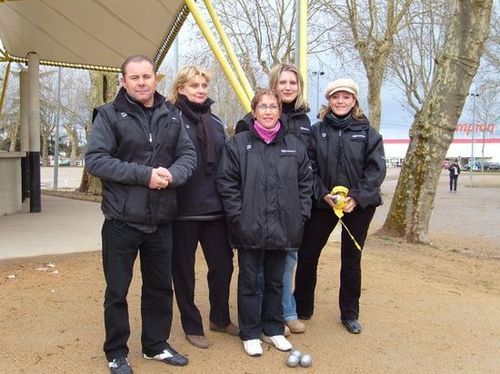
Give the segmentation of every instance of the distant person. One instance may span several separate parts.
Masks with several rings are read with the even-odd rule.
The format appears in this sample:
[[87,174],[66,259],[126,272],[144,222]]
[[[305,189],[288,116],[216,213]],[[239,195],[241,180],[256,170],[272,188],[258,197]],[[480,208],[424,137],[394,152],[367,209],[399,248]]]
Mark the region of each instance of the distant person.
[[[380,187],[386,174],[386,167],[382,137],[369,123],[359,107],[358,99],[359,89],[357,83],[347,77],[328,83],[324,94],[329,104],[320,112],[320,121],[312,126],[313,141],[313,149],[310,153],[315,170],[316,183],[315,187],[316,201],[312,211],[311,218],[306,224],[303,241],[299,253],[295,284],[295,296],[299,318],[307,320],[313,316],[318,262],[322,250],[339,219],[332,209],[335,205],[331,191],[333,187],[343,186],[349,189],[345,202],[343,221],[358,244],[363,248],[369,227],[377,206],[381,204]],[[362,331],[358,320],[359,314],[359,301],[361,293],[361,250],[357,248],[344,226],[342,226],[341,243],[341,263],[339,301],[341,321],[349,333],[358,334]]]
[[451,164],[448,170],[449,171],[450,185],[450,192],[456,192],[457,188],[457,185],[458,177],[461,171],[460,165],[456,161]]
[[161,361],[173,365],[182,366],[188,364],[188,359],[177,352],[168,343],[172,320],[172,302],[173,297],[171,273],[172,239],[172,220],[176,213],[176,188],[185,183],[192,173],[196,165],[196,154],[195,149],[181,121],[179,111],[156,92],[157,78],[154,64],[147,56],[135,55],[126,59],[121,68],[121,80],[122,86],[113,102],[99,107],[94,122],[85,159],[89,172],[101,179],[103,196],[102,209],[105,219],[102,229],[102,252],[104,273],[106,281],[104,309],[105,338],[104,349],[111,373],[122,374],[134,373],[127,360],[129,350],[127,344],[130,332],[127,296],[130,283],[132,279],[134,262],[139,252],[142,278],[141,312],[142,322],[141,344],[144,358]]
[[[281,306],[284,268],[288,251],[296,251],[300,246],[304,224],[309,217],[312,201],[312,171],[305,147],[294,135],[286,134],[286,130],[279,120],[281,112],[280,94],[274,90],[262,89],[255,94],[251,104],[253,117],[249,130],[236,134],[225,148],[219,169],[217,184],[229,222],[230,242],[238,251],[239,274],[238,279],[238,311],[240,334],[245,352],[251,356],[260,356],[263,352],[260,338],[282,351],[289,351],[293,345],[285,338]],[[264,270],[264,291],[262,305],[259,298],[257,276],[261,266]]]
[[[299,69],[294,65],[286,63],[278,63],[272,69],[269,78],[269,88],[278,91],[282,104],[282,112],[280,116],[280,122],[284,129],[285,133],[293,135],[302,142],[307,150],[312,140],[311,125],[310,120],[307,114],[309,110],[303,89],[304,85],[304,81]],[[288,329],[293,333],[301,333],[305,331],[305,324],[298,319],[295,301],[293,294],[293,281],[297,260],[297,251],[288,251],[285,266],[283,278],[282,318]],[[244,118],[237,123],[236,129],[236,133],[246,131],[250,128],[253,117],[252,113],[248,113]],[[259,282],[263,285],[263,276],[262,271],[259,274]]]
[[195,146],[197,155],[197,165],[192,176],[186,184],[178,189],[178,213],[173,225],[173,277],[175,294],[180,313],[182,325],[187,340],[194,346],[200,348],[209,348],[209,342],[204,333],[201,315],[195,303],[195,253],[200,242],[208,268],[207,276],[210,302],[209,330],[223,332],[238,336],[239,329],[230,319],[229,303],[230,285],[233,268],[233,252],[227,238],[227,226],[221,200],[216,188],[215,181],[222,151],[227,141],[223,121],[210,110],[214,102],[208,95],[210,88],[209,84],[210,78],[206,71],[196,66],[186,66],[179,71],[172,85],[170,100],[179,109],[188,134]]

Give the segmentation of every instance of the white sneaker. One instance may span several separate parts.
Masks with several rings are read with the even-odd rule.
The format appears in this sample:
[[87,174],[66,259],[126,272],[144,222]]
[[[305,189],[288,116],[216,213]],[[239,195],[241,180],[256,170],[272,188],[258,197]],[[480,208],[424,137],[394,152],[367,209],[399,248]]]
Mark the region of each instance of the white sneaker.
[[263,335],[262,338],[265,342],[269,344],[274,345],[274,347],[281,351],[290,351],[292,348],[292,344],[282,335],[269,336]]
[[252,340],[247,340],[243,341],[243,344],[245,352],[250,356],[260,356],[264,353],[263,352],[260,339],[250,339]]

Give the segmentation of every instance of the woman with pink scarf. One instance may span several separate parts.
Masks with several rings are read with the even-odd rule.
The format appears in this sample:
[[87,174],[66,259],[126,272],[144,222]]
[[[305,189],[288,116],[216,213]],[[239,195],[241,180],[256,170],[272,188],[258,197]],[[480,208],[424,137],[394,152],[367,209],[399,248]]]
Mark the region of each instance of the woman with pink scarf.
[[[251,103],[253,118],[249,130],[235,135],[225,148],[219,167],[217,184],[229,225],[229,238],[231,246],[238,249],[239,274],[238,279],[238,313],[240,334],[245,352],[251,356],[259,356],[263,353],[261,339],[282,351],[289,351],[293,346],[284,336],[284,327],[281,316],[282,281],[287,251],[297,250],[301,243],[304,224],[309,218],[312,201],[312,171],[305,147],[295,135],[285,134],[285,129],[279,121],[281,110],[280,95],[276,90],[262,89],[256,93]],[[264,270],[264,296],[261,308],[257,283],[257,271],[262,266]]]

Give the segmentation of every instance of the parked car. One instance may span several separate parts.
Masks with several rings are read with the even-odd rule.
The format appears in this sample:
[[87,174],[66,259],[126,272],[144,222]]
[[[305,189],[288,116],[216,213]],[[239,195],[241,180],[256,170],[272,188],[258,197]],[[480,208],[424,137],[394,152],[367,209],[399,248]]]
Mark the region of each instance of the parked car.
[[462,170],[467,171],[471,169],[471,165],[473,171],[477,171],[480,170],[480,163],[478,161],[474,161],[473,163],[470,162],[463,165]]
[[493,171],[500,170],[500,162],[485,162],[483,168],[484,166],[484,170]]

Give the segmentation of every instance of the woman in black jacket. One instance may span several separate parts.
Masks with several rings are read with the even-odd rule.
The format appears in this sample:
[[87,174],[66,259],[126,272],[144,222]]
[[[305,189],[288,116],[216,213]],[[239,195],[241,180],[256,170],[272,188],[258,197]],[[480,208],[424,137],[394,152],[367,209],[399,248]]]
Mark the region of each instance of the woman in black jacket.
[[[304,84],[302,76],[299,69],[294,65],[286,63],[278,63],[272,69],[269,78],[269,88],[275,90],[279,93],[282,104],[282,112],[280,116],[280,122],[283,127],[286,134],[291,134],[301,141],[308,150],[312,140],[311,125],[307,112],[309,111],[307,102],[303,90]],[[289,251],[287,254],[283,279],[282,312],[282,319],[289,330],[293,333],[301,333],[305,331],[305,326],[303,322],[298,319],[295,301],[293,294],[293,280],[295,269],[297,262],[297,251]],[[248,113],[244,118],[237,123],[236,129],[236,133],[246,131],[250,128],[252,117],[252,113]],[[263,285],[263,272],[259,271],[259,284]]]
[[[295,286],[295,296],[299,318],[310,319],[313,313],[318,260],[321,252],[339,219],[333,212],[334,198],[329,192],[336,186],[343,186],[349,189],[343,210],[343,221],[359,245],[363,247],[369,226],[377,206],[381,204],[380,187],[386,173],[383,144],[381,135],[369,125],[367,118],[363,115],[358,103],[358,85],[351,79],[339,79],[328,84],[324,94],[329,103],[320,114],[321,121],[313,126],[313,150],[310,154],[315,166],[315,205],[312,211],[311,218],[306,225],[303,241],[299,254]],[[349,332],[356,334],[361,333],[361,326],[358,320],[361,288],[361,249],[358,249],[346,229],[342,226],[341,247],[341,267],[339,301],[342,322]]]
[[233,270],[233,252],[227,240],[227,229],[221,199],[216,190],[215,180],[218,165],[226,140],[225,129],[221,119],[211,112],[211,106],[214,102],[208,97],[210,77],[207,72],[197,66],[186,66],[180,70],[172,85],[170,100],[179,109],[188,134],[195,145],[197,156],[197,166],[187,184],[178,189],[178,214],[173,226],[173,252],[172,269],[175,294],[181,317],[182,325],[188,341],[197,348],[208,348],[209,343],[205,336],[200,312],[194,302],[195,278],[195,254],[198,243],[200,243],[207,263],[210,309],[210,330],[238,335],[238,327],[230,321],[229,306],[229,295],[230,283]]
[[[285,130],[279,121],[281,106],[279,94],[273,90],[259,90],[252,101],[252,111],[254,118],[249,130],[238,134],[228,143],[223,154],[217,180],[217,184],[228,219],[231,245],[238,249],[239,274],[238,279],[238,310],[240,333],[245,351],[251,356],[258,356],[263,353],[260,338],[283,351],[291,350],[292,344],[283,336],[284,328],[281,317],[282,280],[287,251],[296,251],[301,243],[304,224],[309,217],[312,201],[312,172],[305,147],[295,136],[285,134]],[[261,308],[258,292],[257,274],[261,265],[264,270],[264,294]]]

